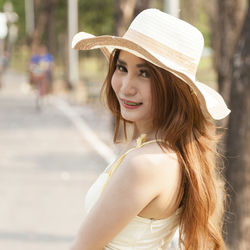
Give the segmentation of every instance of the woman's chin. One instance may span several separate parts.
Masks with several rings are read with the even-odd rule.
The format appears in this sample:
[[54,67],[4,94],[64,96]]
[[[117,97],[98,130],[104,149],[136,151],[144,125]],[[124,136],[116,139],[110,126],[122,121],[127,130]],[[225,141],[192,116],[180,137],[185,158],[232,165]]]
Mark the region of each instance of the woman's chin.
[[138,115],[134,114],[134,112],[125,111],[121,110],[121,114],[123,118],[124,119],[130,122],[136,122],[138,119]]

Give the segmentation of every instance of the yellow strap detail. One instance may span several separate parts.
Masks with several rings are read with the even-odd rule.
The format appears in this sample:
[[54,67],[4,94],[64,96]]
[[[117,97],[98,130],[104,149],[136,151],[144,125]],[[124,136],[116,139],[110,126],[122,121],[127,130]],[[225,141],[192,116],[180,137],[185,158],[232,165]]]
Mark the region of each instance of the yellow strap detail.
[[137,138],[136,143],[137,143],[136,148],[142,147],[140,146],[144,143],[142,142],[145,142],[146,138],[146,134],[142,134]]
[[102,193],[110,178],[116,170],[127,154],[132,151],[138,148],[140,148],[145,145],[156,142],[163,142],[165,141],[160,139],[158,140],[153,140],[145,142],[146,138],[146,134],[143,134],[139,137],[138,137],[136,141],[137,143],[136,147],[132,148],[127,151],[116,161],[115,162],[111,167],[108,174],[108,177],[104,185],[103,184]]

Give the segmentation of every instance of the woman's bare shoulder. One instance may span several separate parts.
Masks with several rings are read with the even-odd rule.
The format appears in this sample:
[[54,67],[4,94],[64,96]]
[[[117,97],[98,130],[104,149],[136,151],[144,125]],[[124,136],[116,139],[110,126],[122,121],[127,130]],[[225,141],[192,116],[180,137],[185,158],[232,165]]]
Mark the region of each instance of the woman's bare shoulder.
[[152,177],[156,177],[156,180],[164,175],[164,179],[167,176],[171,178],[171,175],[176,175],[180,171],[180,167],[178,161],[176,153],[169,149],[164,150],[156,143],[151,143],[139,148],[132,151],[125,157],[121,167],[124,167],[124,172],[138,176],[138,178],[150,175],[152,180]]
[[145,165],[154,166],[166,166],[166,164],[176,165],[178,162],[177,154],[173,151],[170,149],[166,149],[162,147],[156,143],[151,143],[138,148],[137,148],[131,152],[125,157],[125,161],[131,163],[133,163],[133,165],[143,165],[140,163],[148,163]]

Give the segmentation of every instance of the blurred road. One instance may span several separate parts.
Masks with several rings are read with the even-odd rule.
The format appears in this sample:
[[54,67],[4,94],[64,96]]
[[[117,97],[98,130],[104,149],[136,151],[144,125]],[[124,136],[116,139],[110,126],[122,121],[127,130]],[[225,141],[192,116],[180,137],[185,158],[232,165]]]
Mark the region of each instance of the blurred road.
[[[0,205],[0,250],[61,250],[68,249],[84,216],[84,197],[88,188],[108,162],[92,146],[99,143],[90,143],[99,138],[103,141],[109,141],[111,137],[109,130],[108,119],[102,111],[94,110],[89,106],[81,107],[71,104],[67,106],[72,111],[66,110],[57,99],[49,100],[44,106],[41,112],[36,111],[34,94],[28,90],[26,75],[10,71],[3,77],[3,85],[0,91],[0,193],[1,200]],[[91,134],[91,141],[84,138],[86,129],[82,127],[81,121],[95,129],[95,134]],[[105,150],[104,146],[101,151]]]

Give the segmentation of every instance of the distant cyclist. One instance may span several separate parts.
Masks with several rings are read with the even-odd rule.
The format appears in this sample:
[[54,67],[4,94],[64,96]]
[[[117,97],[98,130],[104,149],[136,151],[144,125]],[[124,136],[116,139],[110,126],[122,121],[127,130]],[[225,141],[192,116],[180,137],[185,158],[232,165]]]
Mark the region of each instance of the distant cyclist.
[[47,47],[44,45],[43,44],[40,48],[40,59],[39,64],[44,76],[44,80],[46,83],[46,89],[45,94],[47,94],[51,92],[52,88],[52,79],[53,61],[54,61],[53,57],[48,51]]
[[40,57],[37,46],[34,49],[33,47],[33,52],[31,58],[30,56],[29,67],[29,81],[32,86],[35,87],[36,83],[37,79],[38,80],[42,73],[41,72],[39,64],[40,58]]
[[30,84],[36,88],[39,87],[40,93],[42,96],[47,94],[51,92],[52,86],[52,76],[53,60],[54,62],[53,57],[48,51],[46,46],[45,45],[41,45],[35,53],[31,56],[30,61],[29,69],[30,73]]

